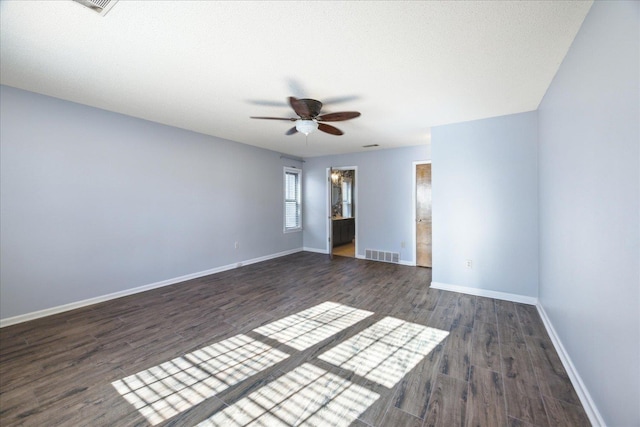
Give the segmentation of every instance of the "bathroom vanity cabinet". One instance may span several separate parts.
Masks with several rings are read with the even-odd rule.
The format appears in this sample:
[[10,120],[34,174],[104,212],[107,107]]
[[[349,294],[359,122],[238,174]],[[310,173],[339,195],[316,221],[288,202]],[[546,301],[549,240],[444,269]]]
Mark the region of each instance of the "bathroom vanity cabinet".
[[332,219],[332,225],[333,231],[332,242],[334,247],[340,245],[352,242],[355,237],[355,218],[341,218],[337,219]]

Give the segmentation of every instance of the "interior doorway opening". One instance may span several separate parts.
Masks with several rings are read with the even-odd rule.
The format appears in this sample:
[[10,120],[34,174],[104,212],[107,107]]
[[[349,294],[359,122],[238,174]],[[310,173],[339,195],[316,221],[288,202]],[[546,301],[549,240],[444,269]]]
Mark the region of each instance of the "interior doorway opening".
[[415,255],[416,265],[420,267],[425,267],[432,268],[432,193],[431,170],[431,162],[414,162],[414,190],[415,236],[416,240]]
[[331,167],[328,171],[329,176],[328,180],[329,190],[329,225],[328,230],[329,252],[331,256],[357,257],[357,182],[356,177],[357,171],[357,167]]

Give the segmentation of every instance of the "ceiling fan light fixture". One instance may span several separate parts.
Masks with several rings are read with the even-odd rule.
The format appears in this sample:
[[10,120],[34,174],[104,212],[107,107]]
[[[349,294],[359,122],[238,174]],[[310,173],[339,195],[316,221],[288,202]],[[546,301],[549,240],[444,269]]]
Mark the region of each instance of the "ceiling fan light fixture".
[[296,130],[301,133],[307,135],[313,132],[318,128],[318,124],[317,121],[308,119],[300,119],[296,120]]

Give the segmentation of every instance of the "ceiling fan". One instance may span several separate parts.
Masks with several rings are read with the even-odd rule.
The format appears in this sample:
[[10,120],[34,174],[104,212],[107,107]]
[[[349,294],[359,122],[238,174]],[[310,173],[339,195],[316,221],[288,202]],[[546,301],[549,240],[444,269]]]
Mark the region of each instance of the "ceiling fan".
[[298,99],[294,97],[289,97],[288,100],[290,105],[299,117],[295,118],[261,117],[249,117],[255,119],[282,120],[293,121],[297,124],[287,131],[285,135],[291,135],[300,132],[307,135],[317,129],[324,132],[334,135],[344,135],[341,130],[331,125],[321,122],[331,122],[348,120],[361,116],[359,112],[352,111],[331,113],[319,115],[323,104],[319,101],[312,99]]

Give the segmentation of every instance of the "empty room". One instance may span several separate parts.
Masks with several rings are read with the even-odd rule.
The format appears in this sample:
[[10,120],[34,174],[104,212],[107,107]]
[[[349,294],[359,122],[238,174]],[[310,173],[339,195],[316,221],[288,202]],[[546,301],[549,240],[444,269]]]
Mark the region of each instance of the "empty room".
[[378,426],[640,427],[640,1],[274,1],[0,0],[0,426]]

